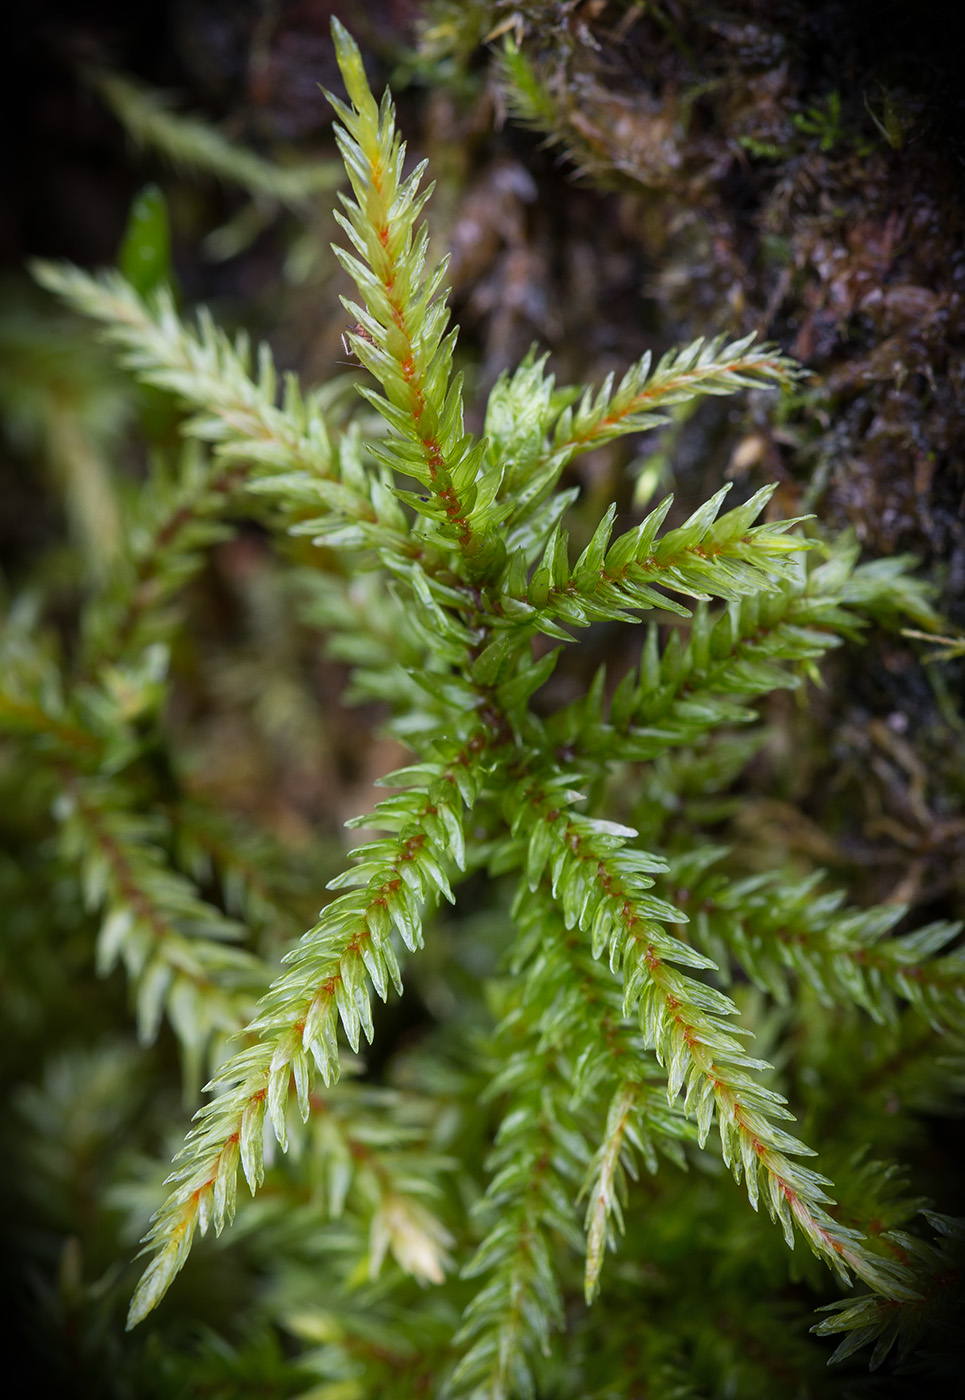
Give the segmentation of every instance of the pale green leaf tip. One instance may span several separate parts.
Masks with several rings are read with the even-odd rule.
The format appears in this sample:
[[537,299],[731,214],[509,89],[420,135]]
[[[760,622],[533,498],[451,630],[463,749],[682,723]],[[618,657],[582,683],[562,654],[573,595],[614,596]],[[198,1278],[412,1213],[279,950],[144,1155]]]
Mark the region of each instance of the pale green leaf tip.
[[342,23],[333,14],[331,22],[331,30],[336,52],[336,58],[348,94],[357,109],[361,111],[364,106],[375,109],[375,103],[366,76],[360,50],[355,40]]
[[125,1330],[129,1332],[136,1328],[152,1308],[138,1305],[138,1298],[136,1294],[132,1301],[129,1309],[125,1326]]
[[157,1305],[166,1290],[167,1284],[158,1279],[158,1268],[151,1264],[145,1272],[137,1286],[130,1304],[125,1327],[125,1331],[131,1331],[140,1324]]

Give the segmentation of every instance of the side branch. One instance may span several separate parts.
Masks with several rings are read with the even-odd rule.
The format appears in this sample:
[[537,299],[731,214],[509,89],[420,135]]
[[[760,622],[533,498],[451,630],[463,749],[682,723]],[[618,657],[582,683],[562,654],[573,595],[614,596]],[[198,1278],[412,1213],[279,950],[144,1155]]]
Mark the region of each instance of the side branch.
[[738,1180],[743,1175],[751,1205],[757,1207],[761,1181],[770,1215],[780,1221],[789,1247],[793,1247],[795,1225],[815,1252],[847,1280],[849,1267],[881,1295],[899,1300],[916,1294],[903,1269],[869,1251],[860,1233],[837,1224],[827,1211],[826,1179],[790,1159],[813,1152],[770,1120],[791,1118],[780,1095],[756,1083],[749,1072],[769,1069],[766,1063],[749,1057],[737,1037],[745,1032],[722,1019],[737,1014],[735,1004],[716,989],[681,971],[675,964],[707,969],[715,964],[666,932],[666,922],[686,922],[686,916],[645,892],[651,881],[641,877],[641,869],[655,869],[653,858],[626,848],[625,841],[634,832],[572,813],[544,784],[529,782],[518,795],[530,812],[529,857],[540,871],[548,861],[555,894],[568,921],[591,936],[594,957],[609,949],[611,967],[622,969],[625,1015],[638,1007],[643,1034],[668,1072],[668,1098],[672,1103],[685,1087],[684,1110],[697,1119],[698,1139],[702,1145],[716,1116],[724,1159]]
[[601,670],[586,695],[553,718],[553,734],[579,757],[608,763],[651,760],[670,746],[693,744],[721,725],[752,722],[756,715],[749,703],[759,696],[781,688],[797,689],[805,676],[816,678],[816,663],[846,635],[856,634],[863,620],[846,607],[840,578],[832,587],[826,564],[807,572],[800,567],[773,592],[759,592],[734,600],[716,618],[702,602],[696,607],[685,643],[675,630],[661,651],[657,627],[649,626],[638,673],[628,672],[614,692],[607,719],[603,699],[604,674]]
[[437,893],[452,898],[445,870],[452,850],[462,850],[462,817],[457,809],[460,794],[466,795],[477,760],[476,747],[433,769],[422,765],[432,780],[428,791],[408,790],[379,805],[375,821],[398,832],[356,850],[361,863],[331,884],[363,886],[334,900],[288,958],[291,968],[280,976],[263,999],[246,1033],[256,1041],[226,1063],[209,1086],[218,1096],[202,1108],[178,1158],[182,1164],[171,1178],[175,1187],[158,1214],[145,1242],[155,1253],[132,1299],[128,1324],[133,1327],[156,1305],[187,1258],[196,1228],[213,1225],[217,1233],[234,1217],[238,1163],[252,1192],[263,1182],[265,1116],[283,1150],[287,1147],[286,1117],[292,1079],[302,1120],[309,1118],[313,1064],[328,1085],[339,1077],[339,1054],[336,1032],[339,1019],[353,1052],[358,1050],[362,1029],[371,1043],[373,1032],[369,985],[385,1001],[390,985],[402,990],[393,933],[412,951],[421,946],[423,905]]
[[240,463],[229,463],[206,455],[203,463],[189,464],[169,491],[161,478],[150,481],[142,492],[134,518],[126,521],[126,547],[115,569],[110,590],[94,604],[85,623],[85,654],[89,667],[142,653],[146,645],[168,630],[171,618],[165,606],[202,566],[205,551],[230,535],[230,527],[217,518],[225,513],[229,496],[243,481],[245,472]]
[[174,112],[165,95],[111,71],[91,70],[87,77],[138,146],[151,147],[178,169],[208,174],[226,182],[237,183],[254,196],[272,200],[304,214],[306,204],[317,194],[336,187],[344,174],[339,163],[331,161],[284,165],[270,161],[233,142],[204,121]]
[[381,385],[385,396],[364,391],[392,429],[390,450],[383,455],[390,465],[417,479],[429,492],[428,499],[405,496],[419,513],[435,522],[439,536],[457,547],[472,568],[485,569],[497,555],[493,542],[485,540],[473,523],[473,513],[489,503],[476,486],[484,450],[464,432],[460,381],[452,378],[453,334],[444,334],[448,317],[441,285],[445,264],[426,272],[427,229],[416,222],[430,191],[418,192],[424,166],[402,180],[404,149],[396,131],[394,108],[388,97],[379,107],[368,86],[357,46],[336,19],[332,26],[339,64],[352,107],[327,94],[340,120],[336,133],[355,199],[343,199],[345,214],[336,216],[358,255],[336,247],[336,254],[357,285],[364,304],[344,303],[358,322],[351,342],[359,359]]
[[47,739],[63,750],[68,757],[81,761],[99,758],[102,751],[102,742],[88,731],[59,716],[53,714],[35,697],[0,689],[0,730]]
[[664,409],[701,395],[726,395],[741,389],[789,385],[800,371],[794,362],[779,354],[774,347],[764,344],[753,347],[754,334],[725,345],[722,337],[707,341],[699,339],[684,349],[664,355],[651,375],[651,356],[647,354],[627,371],[614,393],[610,377],[595,395],[588,390],[574,409],[563,412],[554,435],[554,451],[575,455],[628,432],[640,431],[668,420]]
[[60,807],[64,853],[79,865],[89,907],[101,907],[103,916],[97,944],[97,971],[104,976],[122,961],[135,995],[138,1035],[143,1044],[154,1040],[163,1014],[167,1016],[185,1052],[186,1079],[196,1092],[205,1053],[212,1037],[233,1035],[245,1022],[266,982],[260,961],[236,943],[244,929],[201,898],[194,885],[170,866],[158,842],[159,826],[125,808],[123,788],[102,779],[82,779],[64,773],[66,788]]
[[671,864],[677,888],[675,898],[684,910],[694,911],[694,942],[706,951],[732,958],[758,986],[786,1005],[794,976],[811,985],[824,1005],[853,1002],[881,1024],[897,1024],[900,1003],[907,1003],[939,1032],[965,1032],[965,948],[959,945],[943,952],[961,933],[961,924],[937,922],[896,937],[887,936],[908,911],[904,905],[881,905],[863,909],[847,908],[841,891],[821,891],[822,871],[797,880],[765,874],[731,882],[713,870],[698,873],[685,857]]
[[356,446],[343,439],[336,444],[327,423],[324,392],[303,396],[293,375],[286,378],[283,407],[276,406],[276,373],[267,347],[261,346],[257,379],[250,374],[248,346],[242,338],[234,345],[202,309],[197,334],[180,320],[169,293],[161,291],[149,305],[118,273],[106,272],[96,279],[72,267],[38,262],[33,269],[38,281],[83,314],[106,325],[108,337],[126,350],[125,363],[146,381],[173,394],[198,413],[185,430],[214,446],[216,456],[247,464],[245,485],[275,500],[286,511],[322,510],[323,519],[311,523],[315,534],[323,533],[328,547],[389,549],[404,559],[420,556],[420,549],[411,539],[405,515],[372,471],[359,460]]
[[793,556],[811,547],[808,541],[787,533],[799,521],[787,520],[759,526],[751,525],[775,489],[766,486],[745,504],[717,518],[727,490],[726,486],[679,527],[656,538],[673,500],[669,497],[638,526],[609,545],[616,509],[612,507],[573,568],[568,562],[566,534],[557,529],[526,589],[501,599],[499,606],[509,626],[528,628],[570,640],[559,624],[586,625],[595,620],[635,620],[627,610],[660,608],[686,614],[688,610],[656,590],[655,585],[699,599],[717,597],[729,600],[776,589],[779,580],[790,575]]
[[219,444],[220,450],[280,472],[298,470],[324,479],[335,475],[336,467],[329,432],[316,403],[304,401],[291,380],[284,410],[275,405],[275,372],[266,351],[260,355],[260,383],[248,373],[248,350],[243,340],[236,347],[214,325],[207,313],[200,314],[200,336],[182,323],[169,293],[161,291],[149,306],[118,272],[105,272],[96,278],[68,265],[39,262],[32,265],[36,280],[83,314],[108,326],[108,337],[128,351],[127,362],[148,381],[171,392],[208,417],[192,426],[196,437]]
[[551,1048],[566,1056],[573,1069],[569,1077],[571,1104],[588,1106],[595,1119],[607,1093],[610,1099],[604,1123],[599,1123],[593,1138],[602,1133],[601,1143],[587,1170],[581,1194],[587,1197],[585,1291],[588,1304],[597,1295],[607,1242],[615,1246],[617,1232],[623,1229],[621,1202],[627,1191],[627,1176],[637,1176],[636,1153],[651,1174],[658,1170],[658,1150],[681,1167],[685,1165],[682,1143],[695,1135],[679,1104],[668,1104],[662,1088],[664,1077],[651,1050],[646,1047],[639,1031],[623,1014],[621,981],[590,954],[579,931],[567,929],[545,881],[534,891],[522,886],[513,908],[525,948],[535,952],[526,969],[523,1000],[539,1029],[541,1053]]

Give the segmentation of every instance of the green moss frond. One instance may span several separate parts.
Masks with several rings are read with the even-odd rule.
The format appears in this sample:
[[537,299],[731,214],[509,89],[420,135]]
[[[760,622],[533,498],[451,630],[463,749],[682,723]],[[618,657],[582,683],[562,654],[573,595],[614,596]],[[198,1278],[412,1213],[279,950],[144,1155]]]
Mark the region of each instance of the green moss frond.
[[[178,403],[190,448],[152,468],[139,499],[117,500],[117,548],[62,646],[53,601],[19,599],[4,626],[0,708],[4,793],[32,773],[24,800],[38,849],[85,904],[90,956],[102,974],[124,965],[143,1043],[171,1023],[191,1077],[206,1062],[213,1074],[144,1243],[149,1262],[130,1306],[130,1327],[155,1309],[204,1232],[220,1235],[236,1216],[239,1172],[257,1201],[232,1237],[252,1252],[272,1317],[307,1349],[325,1395],[467,1395],[479,1400],[543,1394],[697,1393],[704,1373],[762,1394],[780,1366],[766,1349],[796,1241],[811,1252],[792,1266],[801,1297],[825,1272],[872,1289],[819,1324],[883,1355],[928,1324],[953,1261],[951,1226],[931,1245],[907,1228],[915,1208],[893,1173],[855,1154],[850,1125],[827,1131],[841,1093],[861,1119],[864,1077],[884,1076],[944,1093],[960,1074],[965,976],[957,925],[943,922],[898,935],[899,905],[853,910],[814,873],[741,870],[723,827],[759,738],[740,733],[763,697],[816,680],[828,651],[864,635],[867,621],[935,626],[927,589],[909,576],[909,558],[860,563],[853,539],[826,545],[799,520],[773,518],[772,485],[725,511],[726,487],[669,529],[670,498],[618,535],[616,502],[573,530],[588,544],[572,558],[568,528],[581,491],[562,477],[579,453],[665,422],[668,409],[699,397],[788,384],[797,370],[768,345],[703,337],[652,365],[648,356],[598,388],[558,386],[535,349],[489,393],[483,440],[467,431],[441,264],[429,266],[422,166],[408,173],[391,95],[372,96],[356,44],[336,20],[332,34],[349,101],[330,96],[351,193],[342,199],[340,261],[356,284],[350,338],[378,417],[347,411],[343,386],[279,386],[271,355],[225,336],[206,313],[185,322],[167,292],[144,298],[122,277],[41,264],[38,279],[101,328],[129,369]],[[178,649],[190,629],[185,588],[245,515],[278,544],[280,584],[245,657],[249,704],[290,637],[288,612],[344,672],[347,699],[377,705],[404,757],[385,760],[384,799],[346,825],[368,832],[353,852],[303,862],[327,893],[317,920],[271,965],[282,937],[305,928],[286,898],[275,843],[248,832],[192,782],[190,754],[180,753]],[[147,141],[289,203],[302,197],[283,183],[111,79],[105,89]],[[403,992],[423,995],[422,1041],[357,1082],[364,1046],[381,1047],[381,1006]],[[653,620],[619,677],[600,665],[587,685],[573,659],[589,627],[626,638],[646,612]],[[696,1300],[710,1256],[741,1291],[739,1334]],[[533,120],[549,120],[544,85],[513,45],[505,59]],[[313,763],[327,690],[291,745],[304,767]],[[793,1040],[817,1086],[797,1104],[792,1073],[777,1075]],[[779,1230],[728,1194],[721,1162]],[[838,1142],[818,1169],[803,1138]],[[0,863],[0,889],[28,886]],[[462,917],[483,890],[487,918]],[[928,1065],[939,1031],[948,1065]],[[911,1131],[904,1113],[885,1144]]]

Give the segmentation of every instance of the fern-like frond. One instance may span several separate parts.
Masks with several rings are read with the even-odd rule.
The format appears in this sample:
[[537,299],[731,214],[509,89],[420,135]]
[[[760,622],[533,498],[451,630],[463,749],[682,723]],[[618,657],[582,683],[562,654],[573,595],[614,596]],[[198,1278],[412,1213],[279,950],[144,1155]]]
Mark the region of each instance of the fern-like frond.
[[19,455],[25,450],[42,459],[59,495],[88,579],[99,584],[122,539],[115,474],[111,461],[131,414],[131,398],[126,386],[115,378],[102,356],[90,347],[83,328],[57,312],[45,315],[11,283],[5,287],[0,314],[0,433]]
[[116,272],[94,278],[74,268],[36,263],[36,278],[80,312],[105,324],[107,337],[125,350],[125,362],[147,382],[170,392],[196,412],[184,431],[212,445],[222,469],[243,464],[244,472],[226,479],[242,481],[262,497],[281,503],[289,516],[298,515],[293,528],[334,549],[388,549],[404,559],[423,553],[424,547],[411,541],[408,517],[389,491],[385,478],[363,459],[357,432],[336,433],[343,388],[338,382],[303,396],[293,374],[285,377],[282,406],[276,403],[277,378],[267,346],[259,347],[257,378],[250,371],[250,351],[243,336],[234,345],[202,310],[196,332],[182,322],[167,291],[161,289],[149,304]]
[[276,405],[277,376],[267,346],[259,349],[257,379],[250,372],[250,347],[243,336],[233,344],[202,310],[196,333],[182,323],[169,292],[160,288],[150,305],[117,273],[107,272],[96,278],[73,267],[39,262],[32,267],[37,280],[79,312],[105,325],[107,338],[125,350],[125,363],[147,382],[169,391],[200,414],[187,429],[202,440],[215,444],[217,455],[259,466],[264,473],[295,471],[326,480],[338,473],[326,416],[334,396],[330,388],[303,397],[293,376],[286,377],[283,407]]
[[509,109],[515,120],[544,132],[552,132],[558,120],[558,103],[512,35],[507,34],[498,56],[502,93]]
[[[253,1195],[272,1173],[247,1223],[266,1226],[266,1274],[275,1248],[313,1277],[308,1294],[288,1276],[273,1305],[294,1336],[317,1343],[319,1374],[339,1367],[388,1396],[440,1386],[482,1400],[554,1391],[553,1332],[590,1336],[579,1295],[599,1297],[607,1248],[622,1248],[605,1297],[642,1285],[679,1321],[659,1226],[636,1207],[635,1176],[719,1135],[722,1160],[782,1231],[762,1220],[742,1266],[780,1272],[797,1238],[844,1281],[861,1276],[891,1309],[922,1307],[931,1286],[897,1232],[907,1221],[897,1206],[877,1222],[831,1200],[829,1178],[801,1163],[812,1152],[785,1128],[792,1115],[769,1079],[777,1053],[747,1054],[751,1027],[768,1043],[791,1016],[751,986],[724,995],[732,966],[778,1001],[801,997],[811,1021],[801,1054],[820,1057],[835,1009],[861,1006],[877,1024],[852,1014],[876,1055],[901,1042],[904,1064],[921,1073],[931,1029],[902,1005],[923,1013],[959,1053],[964,971],[951,924],[895,939],[896,909],[853,912],[800,876],[743,878],[693,830],[695,820],[719,821],[755,740],[716,731],[752,718],[757,697],[817,677],[820,658],[871,619],[933,624],[926,590],[908,579],[908,559],[859,565],[852,540],[827,548],[785,520],[759,521],[773,487],[724,512],[725,489],[668,530],[669,500],[614,538],[617,505],[607,510],[574,563],[564,524],[580,488],[559,483],[576,455],[666,421],[667,410],[696,398],[788,383],[794,368],[767,345],[706,338],[593,389],[558,387],[535,351],[489,395],[485,442],[466,432],[441,265],[429,266],[422,167],[407,175],[392,99],[372,97],[356,46],[336,20],[332,31],[349,101],[331,97],[352,194],[343,199],[341,263],[357,284],[350,341],[370,382],[361,391],[378,412],[348,419],[338,385],[304,394],[289,377],[280,403],[271,355],[225,337],[206,315],[187,325],[166,293],[144,300],[123,280],[41,265],[39,280],[103,327],[131,369],[187,406],[183,431],[208,446],[153,477],[126,517],[125,540],[102,595],[82,608],[80,674],[75,678],[50,634],[19,621],[8,636],[0,722],[37,765],[36,811],[61,787],[62,854],[101,917],[100,965],[126,964],[146,1039],[165,1013],[195,1060],[234,1030],[235,1052],[219,1062],[144,1245],[150,1259],[130,1308],[131,1326],[153,1309],[186,1259],[195,1235],[233,1220],[239,1168]],[[286,586],[265,591],[231,679],[260,719],[263,665],[284,684],[304,658],[287,618],[309,623],[348,673],[348,698],[378,703],[412,758],[382,781],[390,795],[348,825],[377,830],[327,884],[333,895],[253,1008],[265,966],[237,947],[243,915],[271,955],[286,921],[269,843],[247,845],[177,789],[174,744],[163,723],[175,598],[244,504],[268,530],[310,538],[285,550]],[[379,1109],[405,1116],[396,1093],[338,1084],[342,1057],[376,1035],[376,1003],[401,990],[402,961],[422,948],[427,914],[465,880],[473,896],[487,875],[517,890],[496,931],[459,920],[449,926],[473,1019],[494,1012],[487,1066],[453,1069],[453,1103],[440,1088],[416,1131],[379,1123]],[[611,691],[605,666],[575,701],[565,644],[590,623],[638,625],[642,611],[665,619],[648,630],[640,664]],[[435,966],[421,989],[445,1054],[464,1052],[472,1027]],[[649,1335],[638,1374],[679,1391],[680,1366]],[[646,1189],[659,1202],[699,1199],[672,1170]],[[290,747],[311,768],[316,709],[307,704]],[[624,1375],[620,1326],[608,1330],[607,1375]],[[322,1255],[332,1266],[332,1297],[320,1306],[314,1272]],[[405,1343],[405,1312],[427,1328],[424,1355]],[[151,138],[173,150],[193,137],[175,122]],[[886,1314],[862,1303],[852,1327],[866,1332]],[[747,1324],[755,1345],[774,1313],[764,1306]],[[507,977],[481,988],[504,946]],[[733,1229],[724,1206],[714,1201],[714,1234]],[[460,1234],[454,1204],[480,1202]],[[837,1078],[853,1090],[862,1071],[849,1063]],[[960,1065],[927,1080],[944,1092]],[[805,1104],[819,1116],[821,1079]],[[216,146],[208,165],[235,159]]]
[[961,1312],[963,1267],[965,1260],[965,1222],[928,1211],[923,1213],[936,1237],[930,1242],[904,1231],[892,1231],[892,1239],[907,1260],[918,1290],[915,1298],[898,1302],[876,1295],[838,1301],[821,1309],[829,1315],[811,1329],[819,1336],[846,1334],[830,1360],[841,1363],[862,1348],[873,1344],[870,1366],[875,1369],[883,1363],[894,1347],[900,1360],[905,1360],[912,1349],[927,1333],[933,1350],[943,1351],[953,1366],[961,1359],[950,1350],[957,1345],[954,1322]]
[[319,878],[342,867],[342,847],[322,841],[294,855],[271,830],[240,820],[190,790],[167,801],[161,810],[170,828],[175,864],[202,888],[215,888],[228,915],[244,923],[261,955],[270,963],[279,949],[287,948],[304,929],[304,906]]
[[569,565],[566,534],[556,528],[526,588],[516,588],[511,565],[506,595],[501,601],[504,625],[570,640],[562,624],[584,626],[595,620],[634,620],[629,609],[661,608],[687,615],[687,610],[656,587],[699,599],[714,597],[729,599],[776,589],[778,581],[793,570],[793,555],[809,548],[808,541],[787,533],[797,521],[780,521],[770,525],[751,525],[774,490],[765,487],[744,505],[717,517],[728,488],[722,489],[680,526],[659,537],[658,532],[670,508],[670,497],[635,528],[609,544],[616,510],[612,506],[574,566]]
[[360,887],[337,897],[287,958],[290,966],[271,986],[246,1030],[251,1043],[223,1065],[209,1086],[217,1095],[198,1112],[199,1122],[182,1149],[171,1195],[159,1213],[146,1241],[155,1254],[132,1299],[129,1323],[131,1327],[156,1305],[187,1257],[196,1228],[212,1224],[218,1233],[234,1216],[237,1172],[240,1163],[252,1193],[263,1180],[265,1117],[283,1150],[286,1146],[289,1090],[293,1079],[302,1120],[309,1116],[313,1066],[328,1084],[339,1077],[339,1054],[336,1032],[339,1021],[353,1052],[358,1052],[362,1032],[370,1042],[373,1035],[370,987],[385,1001],[391,988],[402,989],[395,939],[412,952],[422,944],[423,906],[439,894],[452,898],[446,871],[462,844],[461,792],[471,797],[477,761],[472,753],[460,753],[453,763],[423,764],[426,786],[413,788],[411,772],[393,777],[409,787],[378,805],[375,822],[396,833],[365,845],[354,853],[360,863],[331,883],[331,888]]
[[767,344],[756,344],[753,334],[728,343],[723,337],[706,340],[701,337],[688,346],[665,354],[654,368],[648,353],[626,371],[615,389],[611,375],[597,391],[586,390],[573,408],[565,407],[554,430],[553,451],[576,455],[619,436],[642,431],[669,421],[666,409],[702,395],[729,395],[740,389],[790,384],[799,372],[796,364]]
[[965,1031],[965,949],[959,946],[939,956],[958,935],[962,925],[941,921],[896,937],[887,936],[907,912],[903,905],[883,905],[865,909],[845,909],[842,891],[822,891],[823,871],[798,880],[772,871],[733,881],[714,872],[689,871],[687,857],[670,865],[680,907],[692,913],[691,939],[725,969],[731,961],[778,1001],[788,1003],[793,977],[811,985],[825,1006],[854,1002],[880,1023],[894,1023],[899,1003],[907,1003],[938,1030]]
[[170,1020],[185,1054],[185,1078],[189,1095],[198,1089],[201,1068],[213,1037],[222,1043],[248,1020],[265,981],[263,964],[238,944],[243,928],[200,897],[192,883],[173,869],[160,844],[166,834],[164,820],[144,818],[116,780],[86,778],[70,781],[60,803],[63,852],[80,870],[86,906],[102,915],[97,944],[97,969],[104,976],[122,961],[134,991],[139,1039],[146,1044],[155,1038],[163,1014]]
[[[404,1274],[422,1284],[440,1284],[452,1265],[450,1251],[454,1239],[441,1218],[444,1207],[443,1188],[458,1163],[432,1146],[432,1136],[437,1105],[432,1099],[366,1084],[345,1075],[337,1084],[311,1090],[311,1116],[304,1126],[297,1119],[288,1126],[292,1145],[286,1165],[294,1182],[310,1190],[309,1207],[303,1214],[301,1229],[310,1229],[310,1217],[318,1218],[318,1205],[325,1220],[358,1220],[367,1231],[369,1245],[366,1271],[370,1280],[378,1278],[388,1257],[393,1258]],[[276,1229],[283,1231],[287,1224],[279,1219]]]
[[754,345],[754,335],[732,342],[699,339],[686,348],[666,353],[654,368],[649,352],[627,370],[615,388],[613,374],[595,391],[572,386],[558,387],[545,370],[546,356],[537,360],[532,350],[512,375],[501,375],[488,399],[486,425],[488,455],[503,471],[498,497],[509,504],[508,523],[512,529],[521,530],[576,456],[621,436],[643,432],[668,422],[667,408],[707,395],[726,395],[747,388],[790,384],[795,375],[795,365],[767,345]]
[[37,745],[40,752],[71,764],[96,765],[103,753],[103,741],[78,718],[73,700],[65,692],[63,669],[52,634],[41,626],[40,600],[37,596],[23,595],[9,606],[0,629],[0,731]]
[[[713,968],[714,963],[666,932],[665,923],[683,921],[679,912],[647,892],[653,881],[644,872],[655,869],[653,857],[625,847],[630,831],[574,813],[560,779],[551,786],[530,780],[518,791],[519,813],[529,806],[540,814],[527,843],[530,883],[549,865],[554,889],[568,923],[579,926],[590,939],[595,957],[608,951],[611,965],[623,973],[625,1013],[637,1010],[644,1035],[668,1073],[668,1097],[671,1102],[685,1089],[684,1108],[696,1117],[700,1143],[704,1142],[716,1116],[724,1160],[738,1180],[743,1176],[751,1204],[756,1208],[762,1191],[770,1215],[781,1224],[788,1246],[793,1247],[795,1226],[813,1250],[847,1279],[849,1268],[887,1297],[912,1298],[916,1292],[901,1270],[869,1251],[858,1232],[839,1226],[824,1207],[832,1203],[824,1188],[830,1182],[791,1159],[813,1151],[772,1122],[791,1117],[779,1095],[755,1082],[751,1072],[767,1067],[747,1054],[737,1037],[742,1029],[724,1020],[737,1012],[730,999],[678,967]],[[517,814],[516,825],[525,830],[526,819]]]
[[451,375],[455,334],[445,335],[448,316],[441,288],[446,264],[426,271],[428,232],[416,223],[430,191],[418,191],[424,166],[403,180],[404,148],[396,131],[393,105],[388,92],[379,108],[367,85],[358,49],[337,20],[332,23],[338,58],[352,107],[329,94],[341,124],[335,131],[355,197],[343,200],[346,214],[337,216],[355,251],[334,250],[355,281],[365,305],[346,302],[360,329],[350,337],[357,356],[382,387],[382,394],[365,392],[391,429],[384,458],[393,469],[416,479],[428,494],[404,493],[403,497],[425,521],[428,537],[459,551],[474,577],[488,576],[503,554],[495,531],[500,517],[493,504],[500,477],[498,470],[482,471],[483,449],[464,431],[461,380]]
[[551,1331],[563,1324],[563,1305],[555,1256],[561,1240],[575,1251],[581,1243],[573,1202],[589,1156],[588,1144],[570,1105],[570,1064],[564,1057],[536,1053],[538,1033],[520,1013],[510,1013],[499,1032],[520,1048],[511,1053],[491,1083],[491,1094],[506,1093],[507,1107],[486,1169],[493,1174],[481,1209],[493,1223],[475,1256],[463,1270],[463,1277],[487,1279],[468,1307],[454,1342],[465,1350],[451,1382],[454,1393],[492,1400],[508,1400],[512,1396],[532,1397],[536,1394],[532,1366],[533,1353],[548,1352]]
[[[602,698],[605,677],[601,672],[586,695],[552,717],[549,728],[553,739],[586,759],[605,758],[608,762],[652,760],[674,745],[694,744],[721,726],[753,722],[757,714],[750,704],[760,696],[782,688],[797,689],[805,680],[818,680],[817,662],[846,637],[856,639],[883,592],[877,578],[867,579],[868,565],[857,565],[853,544],[844,536],[823,560],[818,549],[792,566],[773,589],[755,592],[731,601],[726,611],[714,615],[702,601],[695,607],[685,639],[676,628],[661,649],[658,629],[649,627],[638,672],[628,672],[615,688],[607,714]],[[918,600],[912,596],[906,600],[912,615]],[[892,598],[892,605],[901,611],[901,599]]]
[[[649,1171],[657,1170],[657,1150],[683,1166],[682,1143],[695,1135],[677,1105],[667,1103],[661,1072],[634,1025],[623,1016],[620,981],[591,957],[582,938],[567,928],[547,887],[522,884],[512,910],[518,932],[511,967],[515,984],[493,1043],[495,1066],[490,1095],[504,1097],[504,1114],[489,1167],[494,1174],[481,1209],[490,1229],[464,1276],[484,1278],[483,1286],[470,1305],[458,1340],[469,1346],[453,1378],[457,1393],[491,1396],[533,1393],[532,1358],[547,1349],[550,1332],[560,1325],[562,1303],[552,1259],[564,1245],[568,1253],[586,1250],[586,1293],[589,1302],[597,1291],[606,1243],[620,1223],[627,1174],[636,1176],[635,1151],[640,1153]],[[576,1224],[576,1197],[588,1196],[585,1246]],[[612,1106],[599,1122],[599,1101],[609,1098]],[[603,1142],[591,1159],[591,1141],[602,1132]],[[612,1104],[624,1106],[615,1119]]]
[[638,1177],[638,1157],[651,1175],[658,1171],[658,1152],[681,1168],[687,1167],[682,1145],[697,1138],[678,1101],[668,1103],[663,1072],[633,1021],[624,1014],[622,988],[619,977],[593,957],[581,934],[567,926],[542,885],[535,893],[524,884],[519,893],[516,911],[521,933],[540,931],[540,949],[526,980],[532,997],[543,1004],[540,1049],[555,1043],[573,1058],[572,1089],[574,1101],[583,1104],[593,1120],[588,1136],[599,1144],[584,1176],[580,1197],[586,1197],[584,1294],[589,1305],[599,1290],[606,1246],[614,1248],[624,1227],[623,1209],[629,1197],[629,1181]]
[[182,451],[174,473],[157,464],[134,504],[124,515],[123,542],[109,572],[105,588],[95,600],[85,618],[84,657],[89,667],[96,667],[140,654],[146,647],[167,641],[177,616],[173,600],[203,565],[207,550],[230,535],[230,529],[222,519],[227,501],[245,476],[240,464],[209,458],[199,449]]

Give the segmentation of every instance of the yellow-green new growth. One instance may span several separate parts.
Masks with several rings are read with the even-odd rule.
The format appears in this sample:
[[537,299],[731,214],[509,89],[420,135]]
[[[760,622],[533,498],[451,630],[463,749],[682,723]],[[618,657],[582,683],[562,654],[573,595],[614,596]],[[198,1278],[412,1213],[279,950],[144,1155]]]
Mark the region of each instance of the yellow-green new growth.
[[390,426],[390,450],[385,459],[420,482],[428,494],[396,492],[435,528],[427,532],[444,548],[456,546],[475,578],[486,576],[502,560],[503,552],[496,533],[500,514],[493,505],[501,474],[480,472],[484,448],[464,432],[461,377],[452,377],[452,355],[457,332],[446,333],[448,314],[442,286],[447,260],[427,271],[428,230],[416,222],[432,189],[419,190],[425,162],[403,179],[405,147],[396,131],[393,104],[388,91],[379,107],[368,88],[359,50],[343,26],[333,18],[336,52],[352,107],[327,94],[341,121],[335,133],[355,198],[341,197],[346,212],[335,215],[359,256],[336,247],[336,255],[357,284],[363,302],[344,301],[358,327],[349,334],[356,355],[381,385],[382,395],[363,389]]

